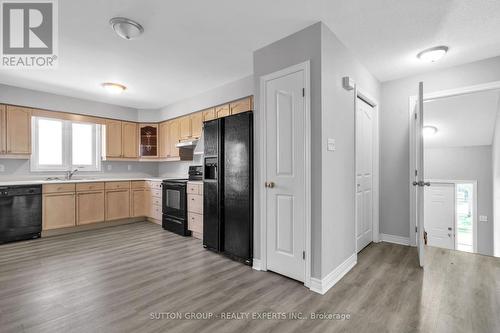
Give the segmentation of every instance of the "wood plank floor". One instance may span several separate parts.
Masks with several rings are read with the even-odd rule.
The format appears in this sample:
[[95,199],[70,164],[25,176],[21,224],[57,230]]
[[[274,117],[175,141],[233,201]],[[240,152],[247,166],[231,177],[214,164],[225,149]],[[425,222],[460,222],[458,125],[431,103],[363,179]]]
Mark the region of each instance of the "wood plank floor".
[[[162,230],[160,226],[146,222],[127,225],[0,246],[0,332],[270,332],[500,332],[500,260],[489,257],[431,248],[427,249],[428,264],[424,272],[418,268],[415,248],[382,243],[370,245],[359,254],[357,266],[324,296],[313,293],[297,282],[269,272],[260,272],[203,249],[199,240],[181,237]],[[301,313],[308,317],[311,312],[350,314],[349,320],[267,320],[255,319],[227,320],[219,319],[195,320],[173,319],[152,319],[155,313],[181,313],[238,313]]]

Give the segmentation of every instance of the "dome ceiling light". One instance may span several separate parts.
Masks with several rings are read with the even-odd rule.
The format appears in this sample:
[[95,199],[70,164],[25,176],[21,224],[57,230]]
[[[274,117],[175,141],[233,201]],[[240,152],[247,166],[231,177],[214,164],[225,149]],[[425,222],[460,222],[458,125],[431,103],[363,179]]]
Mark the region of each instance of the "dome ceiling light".
[[116,83],[108,82],[104,82],[106,83],[102,83],[102,86],[108,93],[113,94],[115,95],[120,94],[126,90],[127,88],[126,86]]
[[144,32],[144,28],[138,23],[130,19],[122,17],[114,17],[109,22],[112,28],[116,33],[119,36],[124,39],[128,40],[136,38]]
[[435,62],[439,60],[443,57],[445,56],[449,49],[449,47],[447,46],[441,45],[443,46],[438,46],[434,47],[424,50],[417,54],[417,58],[423,61],[428,62]]

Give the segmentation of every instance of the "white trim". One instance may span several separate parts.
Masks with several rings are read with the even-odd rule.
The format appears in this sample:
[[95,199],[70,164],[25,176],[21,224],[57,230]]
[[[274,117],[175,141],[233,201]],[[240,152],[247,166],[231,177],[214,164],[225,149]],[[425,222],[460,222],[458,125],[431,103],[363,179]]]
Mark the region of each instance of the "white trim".
[[[264,184],[266,180],[266,154],[267,138],[265,129],[266,127],[266,95],[265,82],[283,76],[299,71],[304,71],[304,82],[305,94],[304,98],[305,110],[305,121],[304,125],[305,131],[305,198],[305,214],[306,218],[305,222],[305,270],[304,285],[309,288],[311,281],[311,195],[310,191],[311,185],[311,154],[310,150],[311,134],[311,115],[310,60],[286,68],[260,77],[260,94],[259,98],[260,102],[259,113],[261,133],[260,156],[260,174],[259,183]],[[261,206],[260,212],[261,230],[260,238],[261,252],[261,270],[267,271],[267,190],[262,186],[258,188],[260,196]]]
[[[356,119],[357,107],[357,99],[360,98],[372,106],[374,113],[373,144],[372,188],[373,194],[372,201],[372,241],[376,243],[380,242],[379,235],[379,208],[380,192],[379,188],[380,180],[380,157],[379,134],[380,130],[379,121],[379,101],[371,96],[356,84],[354,91],[354,117],[355,121],[354,125],[355,129],[354,133],[355,145],[354,182],[355,189],[354,190],[354,199],[355,205],[354,216],[356,217],[357,213],[356,196],[357,191],[356,186],[357,181],[356,176],[357,167],[356,162],[356,135],[357,123]],[[356,250],[356,254],[358,252],[357,245],[357,221],[355,221],[355,230],[354,237]]]
[[[424,101],[428,101],[443,98],[456,96],[491,90],[500,89],[500,80],[486,83],[475,85],[461,87],[453,89],[443,90],[425,94],[423,96]],[[415,168],[415,160],[414,155],[415,153],[413,148],[414,130],[412,124],[412,118],[413,110],[416,104],[417,96],[415,95],[409,97],[409,111],[408,116],[410,132],[409,149],[410,153],[409,160],[410,169],[409,170],[409,184],[412,184],[414,177],[413,171]],[[413,186],[409,186],[410,209],[409,224],[410,224],[409,237],[411,246],[416,246],[416,240],[414,231],[416,226],[415,215],[415,202]]]
[[380,235],[380,239],[382,242],[386,242],[401,245],[408,246],[410,245],[410,241],[409,237],[405,237],[394,235],[385,234],[381,233]]
[[354,253],[332,271],[328,275],[321,279],[311,278],[311,283],[310,290],[323,295],[345,276],[357,263],[357,255],[358,254]]
[[255,270],[260,271],[264,270],[262,268],[262,263],[260,259],[253,259],[253,264],[252,268]]

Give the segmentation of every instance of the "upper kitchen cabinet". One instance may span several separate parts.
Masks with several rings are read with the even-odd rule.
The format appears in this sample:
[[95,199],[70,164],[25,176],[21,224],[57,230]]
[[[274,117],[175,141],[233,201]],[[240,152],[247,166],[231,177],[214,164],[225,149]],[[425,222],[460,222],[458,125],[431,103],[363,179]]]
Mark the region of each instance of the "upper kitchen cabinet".
[[252,96],[250,96],[245,98],[232,102],[229,104],[230,108],[230,114],[232,115],[253,110],[253,100]]
[[191,130],[191,117],[189,116],[185,116],[178,119],[180,130],[180,140],[185,140],[191,138],[192,133]]
[[215,107],[215,110],[216,118],[221,118],[230,115],[230,105],[228,104],[224,104],[226,105],[223,105]]
[[165,158],[170,157],[171,148],[170,139],[170,121],[166,121],[159,124],[159,154],[160,158]]
[[211,108],[201,111],[202,115],[202,121],[207,121],[211,120],[216,119],[215,108]]
[[195,113],[190,116],[191,120],[191,137],[196,138],[200,138],[201,136],[202,129],[203,123],[203,112],[198,112],[196,113]]
[[158,135],[159,137],[158,128],[159,126],[156,124],[140,124],[139,127],[140,140],[139,143],[139,151],[141,158],[155,158],[159,156],[158,141]]
[[0,127],[1,131],[0,146],[0,150],[3,154],[20,155],[27,155],[31,154],[31,110],[32,109],[14,106],[2,106],[0,114]]
[[136,123],[126,122],[122,122],[122,157],[127,158],[138,158],[138,126]]
[[175,158],[176,158],[180,157],[179,150],[180,149],[176,147],[176,145],[180,140],[180,123],[179,119],[175,119],[171,121],[170,122],[169,130],[170,138],[170,157]]
[[122,157],[122,125],[121,121],[107,120],[106,123],[106,157],[114,158],[118,158]]

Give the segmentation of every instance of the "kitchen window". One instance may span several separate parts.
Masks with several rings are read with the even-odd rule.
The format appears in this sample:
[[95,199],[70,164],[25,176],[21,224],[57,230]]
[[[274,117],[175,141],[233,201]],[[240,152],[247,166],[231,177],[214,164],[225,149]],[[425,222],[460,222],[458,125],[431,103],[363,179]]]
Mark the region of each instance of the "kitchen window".
[[101,125],[90,123],[76,122],[58,119],[38,117],[32,117],[32,144],[31,171],[64,171],[77,169],[81,171],[100,171],[101,167],[100,159],[101,153]]

